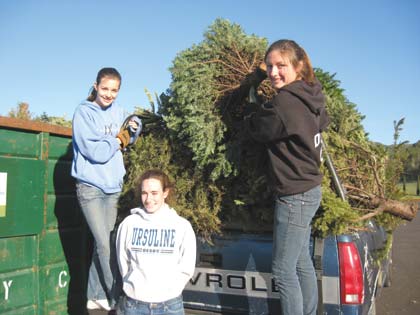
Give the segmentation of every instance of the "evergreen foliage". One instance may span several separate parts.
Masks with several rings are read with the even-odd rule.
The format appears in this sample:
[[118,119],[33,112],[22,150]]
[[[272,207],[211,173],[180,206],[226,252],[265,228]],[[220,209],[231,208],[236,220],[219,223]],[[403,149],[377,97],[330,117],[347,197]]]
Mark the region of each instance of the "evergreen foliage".
[[[324,187],[322,189],[323,196],[322,194],[321,210],[313,220],[313,231],[318,235],[324,237],[330,234],[336,235],[345,233],[357,228],[361,227],[361,224],[356,222],[359,214],[351,208],[349,203],[340,199],[333,191]],[[352,229],[349,229],[349,222],[351,225]]]
[[[187,218],[193,224],[195,231],[208,239],[211,233],[220,232],[220,221],[219,217],[221,192],[213,183],[207,183],[201,180],[203,174],[192,167],[192,156],[188,148],[184,147],[181,142],[174,143],[172,133],[162,122],[162,117],[157,114],[137,108],[136,113],[141,116],[144,126],[142,135],[133,147],[129,148],[125,153],[124,159],[126,164],[127,173],[120,203],[120,213],[119,220],[123,219],[131,208],[140,206],[141,200],[138,178],[145,170],[157,168],[165,171],[175,185],[175,189],[171,192],[168,203],[177,210],[178,214]],[[163,95],[161,99],[166,99]]]
[[238,174],[237,161],[237,138],[232,135],[236,132],[234,125],[242,117],[237,117],[238,105],[233,94],[236,92],[242,79],[252,72],[261,60],[267,46],[267,41],[258,37],[246,35],[238,25],[232,25],[227,20],[218,19],[204,35],[203,42],[178,54],[171,68],[172,76],[172,83],[170,89],[170,107],[166,109],[164,118],[169,129],[173,130],[178,140],[186,144],[193,154],[193,160],[199,169],[206,169],[212,180]]
[[[138,110],[139,115],[143,117],[144,131],[140,141],[126,153],[127,169],[127,180],[124,188],[122,210],[139,205],[141,199],[135,196],[137,176],[149,168],[160,168],[169,174],[177,189],[172,205],[179,213],[189,219],[198,233],[208,237],[226,227],[250,230],[270,229],[272,224],[273,192],[269,185],[266,172],[268,163],[264,147],[248,137],[243,128],[243,114],[251,104],[248,95],[249,87],[254,86],[253,75],[262,60],[268,44],[266,39],[244,33],[240,26],[218,18],[205,33],[203,41],[179,53],[174,60],[171,68],[172,82],[169,89],[157,98],[158,112],[154,112],[155,104],[148,93],[153,111]],[[357,111],[356,106],[347,99],[335,76],[316,68],[316,76],[322,83],[327,102],[327,109],[331,119],[331,125],[324,136],[330,154],[340,177],[344,183],[348,193],[348,201],[343,201],[336,196],[327,171],[324,167],[323,200],[314,223],[315,232],[322,235],[342,233],[362,228],[363,224],[360,218],[374,210],[365,201],[374,194],[385,198],[391,187],[385,187],[386,166],[389,160],[385,149],[370,142],[362,124],[364,116]],[[263,100],[269,100],[274,93],[266,80],[258,86],[258,96]],[[395,222],[385,213],[375,216],[392,230]],[[390,172],[396,175],[401,170],[394,168]]]

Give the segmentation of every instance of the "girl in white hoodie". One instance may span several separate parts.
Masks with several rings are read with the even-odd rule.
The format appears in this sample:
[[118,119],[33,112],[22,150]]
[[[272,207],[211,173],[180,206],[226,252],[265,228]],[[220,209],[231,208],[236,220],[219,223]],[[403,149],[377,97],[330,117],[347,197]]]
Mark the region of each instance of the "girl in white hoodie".
[[159,170],[149,170],[141,175],[139,185],[143,207],[131,209],[131,214],[121,224],[118,229],[116,245],[118,263],[122,279],[124,296],[120,301],[118,314],[130,315],[163,314],[179,315],[184,314],[182,291],[194,272],[196,256],[196,242],[195,235],[190,223],[185,219],[179,216],[174,209],[170,208],[165,201],[169,194],[171,186],[167,175]]

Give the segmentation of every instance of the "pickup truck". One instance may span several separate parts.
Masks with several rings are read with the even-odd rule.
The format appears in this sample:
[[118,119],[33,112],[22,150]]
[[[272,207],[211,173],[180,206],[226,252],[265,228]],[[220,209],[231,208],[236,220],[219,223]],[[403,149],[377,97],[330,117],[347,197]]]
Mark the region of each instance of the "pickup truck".
[[[196,271],[183,292],[184,305],[188,314],[278,314],[280,309],[278,291],[271,276],[272,232],[248,233],[236,230],[225,230],[222,234],[214,237],[212,244],[202,241],[198,241]],[[381,288],[390,285],[391,258],[389,253],[387,258],[380,260],[378,253],[386,246],[387,233],[373,221],[367,221],[366,230],[355,233],[330,236],[323,238],[312,238],[310,247],[317,276],[319,301],[317,314],[330,315],[376,315],[375,299]],[[326,155],[327,165],[340,197],[345,198],[344,191],[328,155]]]
[[[271,277],[271,264],[272,234],[249,234],[238,231],[226,231],[221,235],[214,237],[212,245],[205,242],[199,242],[195,274],[187,285],[183,293],[185,309],[187,314],[196,314],[200,311],[225,314],[279,314],[279,306],[278,291]],[[370,220],[369,230],[347,235],[330,236],[324,239],[312,239],[311,246],[318,279],[319,299],[318,314],[336,315],[334,314],[375,314],[375,298],[382,286],[390,284],[390,260],[386,259],[380,263],[376,262],[375,251],[384,248],[386,237],[386,232]]]

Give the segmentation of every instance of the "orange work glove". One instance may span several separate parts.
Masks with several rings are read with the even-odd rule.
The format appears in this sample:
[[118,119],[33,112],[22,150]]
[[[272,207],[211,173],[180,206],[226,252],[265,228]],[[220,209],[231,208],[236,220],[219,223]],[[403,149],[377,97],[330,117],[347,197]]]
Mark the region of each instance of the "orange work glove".
[[125,130],[121,130],[118,134],[117,137],[121,142],[120,147],[121,145],[121,149],[124,149],[129,143],[130,139],[130,135],[128,130],[127,129],[123,129]]

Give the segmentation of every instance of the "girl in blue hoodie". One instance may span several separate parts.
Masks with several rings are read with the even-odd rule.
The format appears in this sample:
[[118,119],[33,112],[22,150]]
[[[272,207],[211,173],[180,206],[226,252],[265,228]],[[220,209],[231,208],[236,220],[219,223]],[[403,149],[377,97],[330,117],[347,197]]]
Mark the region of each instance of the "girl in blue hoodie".
[[[89,97],[76,108],[73,118],[73,159],[71,173],[76,180],[76,188],[77,196],[80,206],[94,238],[94,249],[89,273],[87,299],[87,309],[101,309],[110,310],[116,302],[115,277],[117,270],[115,259],[111,259],[110,240],[110,234],[114,227],[117,215],[117,204],[122,187],[125,173],[122,151],[129,143],[130,135],[127,130],[120,131],[124,118],[124,110],[115,101],[121,85],[121,76],[115,68],[103,68],[99,72]],[[139,127],[134,123],[129,123],[133,128]]]

